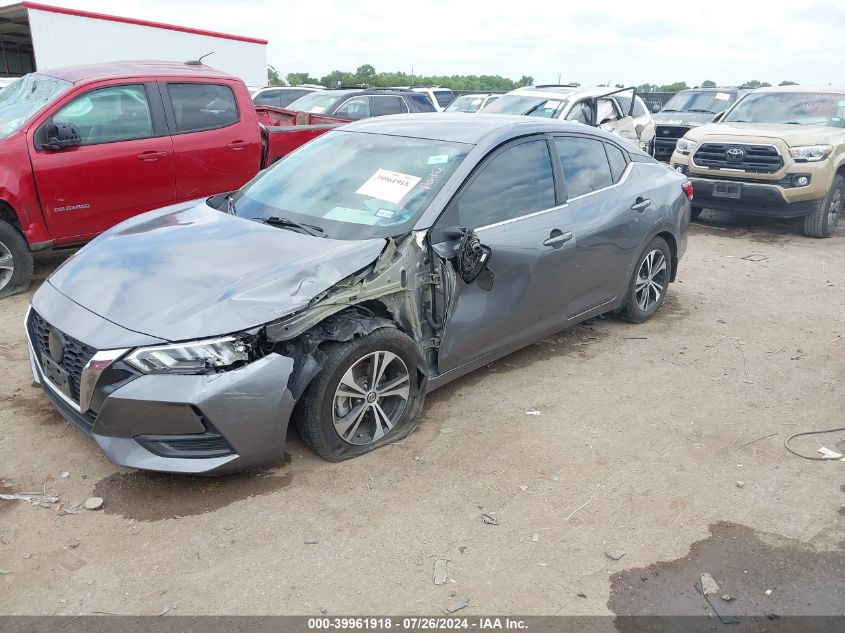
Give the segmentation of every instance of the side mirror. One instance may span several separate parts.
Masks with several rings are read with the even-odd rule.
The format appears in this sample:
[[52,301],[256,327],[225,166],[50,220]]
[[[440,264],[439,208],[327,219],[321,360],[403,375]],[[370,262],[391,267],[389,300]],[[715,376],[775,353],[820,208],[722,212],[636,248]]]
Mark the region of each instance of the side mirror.
[[727,111],[723,111],[718,113],[715,117],[713,121],[714,123],[719,122],[723,119]]
[[653,113],[657,113],[660,112],[661,108],[660,105],[654,104],[656,105],[652,106],[651,110]]
[[[456,267],[459,274],[465,283],[470,284],[477,280],[486,272],[492,253],[490,248],[482,244],[474,231],[466,229],[458,247]],[[488,275],[485,275],[485,281],[490,281],[483,285],[479,283],[482,288],[488,290],[492,287],[492,273],[487,280]]]
[[80,133],[75,124],[71,123],[49,123],[46,130],[47,136],[47,141],[41,145],[40,149],[52,150],[56,151],[81,145],[82,141]]

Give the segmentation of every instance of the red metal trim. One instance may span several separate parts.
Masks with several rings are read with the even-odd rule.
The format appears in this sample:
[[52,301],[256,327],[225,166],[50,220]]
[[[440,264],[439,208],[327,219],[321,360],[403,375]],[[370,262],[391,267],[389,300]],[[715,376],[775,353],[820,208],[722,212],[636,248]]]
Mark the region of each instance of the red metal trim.
[[150,21],[73,9],[42,4],[34,2],[24,1],[21,6],[27,9],[70,15],[75,16],[149,27],[233,40],[264,45],[268,45],[268,40],[235,35]]

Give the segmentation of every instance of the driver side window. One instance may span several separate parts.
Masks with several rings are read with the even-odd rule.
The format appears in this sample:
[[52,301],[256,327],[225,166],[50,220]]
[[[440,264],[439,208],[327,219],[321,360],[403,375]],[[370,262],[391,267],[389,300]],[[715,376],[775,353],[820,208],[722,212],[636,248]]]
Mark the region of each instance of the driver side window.
[[460,226],[474,229],[550,208],[555,207],[555,193],[553,172],[546,140],[531,140],[506,149],[487,163],[460,196],[457,206],[458,222]]
[[587,101],[582,101],[575,103],[566,117],[566,120],[574,121],[588,125],[591,125],[591,107]]
[[343,103],[336,111],[333,116],[355,120],[371,117],[368,97],[354,97]]
[[72,123],[78,128],[82,141],[81,145],[90,145],[146,138],[151,138],[154,134],[151,114],[144,85],[112,86],[91,91],[73,100],[53,116],[53,123]]

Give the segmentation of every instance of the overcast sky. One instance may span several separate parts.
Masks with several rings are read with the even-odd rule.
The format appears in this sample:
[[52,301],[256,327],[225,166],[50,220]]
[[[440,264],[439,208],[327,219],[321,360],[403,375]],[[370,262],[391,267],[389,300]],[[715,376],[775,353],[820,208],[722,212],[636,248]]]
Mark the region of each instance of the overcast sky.
[[764,1],[594,0],[579,3],[563,0],[534,0],[528,3],[496,0],[317,0],[313,2],[277,0],[222,1],[120,0],[45,0],[46,3],[269,39],[268,62],[283,73],[307,71],[317,78],[335,69],[350,70],[369,62],[377,71],[400,70],[422,74],[499,74],[516,79],[527,74],[542,82],[577,81],[585,85],[609,82],[627,84],[685,82],[693,86],[709,78],[724,85],[755,79],[777,83],[785,79],[802,83],[843,84],[845,5],[841,0],[801,3]]

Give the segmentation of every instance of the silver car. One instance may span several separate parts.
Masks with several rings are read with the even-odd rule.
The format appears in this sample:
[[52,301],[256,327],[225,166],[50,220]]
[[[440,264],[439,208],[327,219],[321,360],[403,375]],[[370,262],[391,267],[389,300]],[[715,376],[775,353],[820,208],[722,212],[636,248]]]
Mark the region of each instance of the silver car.
[[409,435],[418,418],[426,393],[544,336],[603,313],[614,312],[633,322],[646,321],[660,308],[686,247],[692,190],[685,178],[606,132],[573,123],[512,116],[428,115],[385,116],[344,126],[305,145],[236,192],[168,207],[128,220],[100,236],[63,264],[36,293],[26,319],[32,373],[58,411],[96,442],[113,463],[137,468],[184,473],[217,473],[282,459],[288,423],[294,422],[307,445],[332,462],[347,459]]

